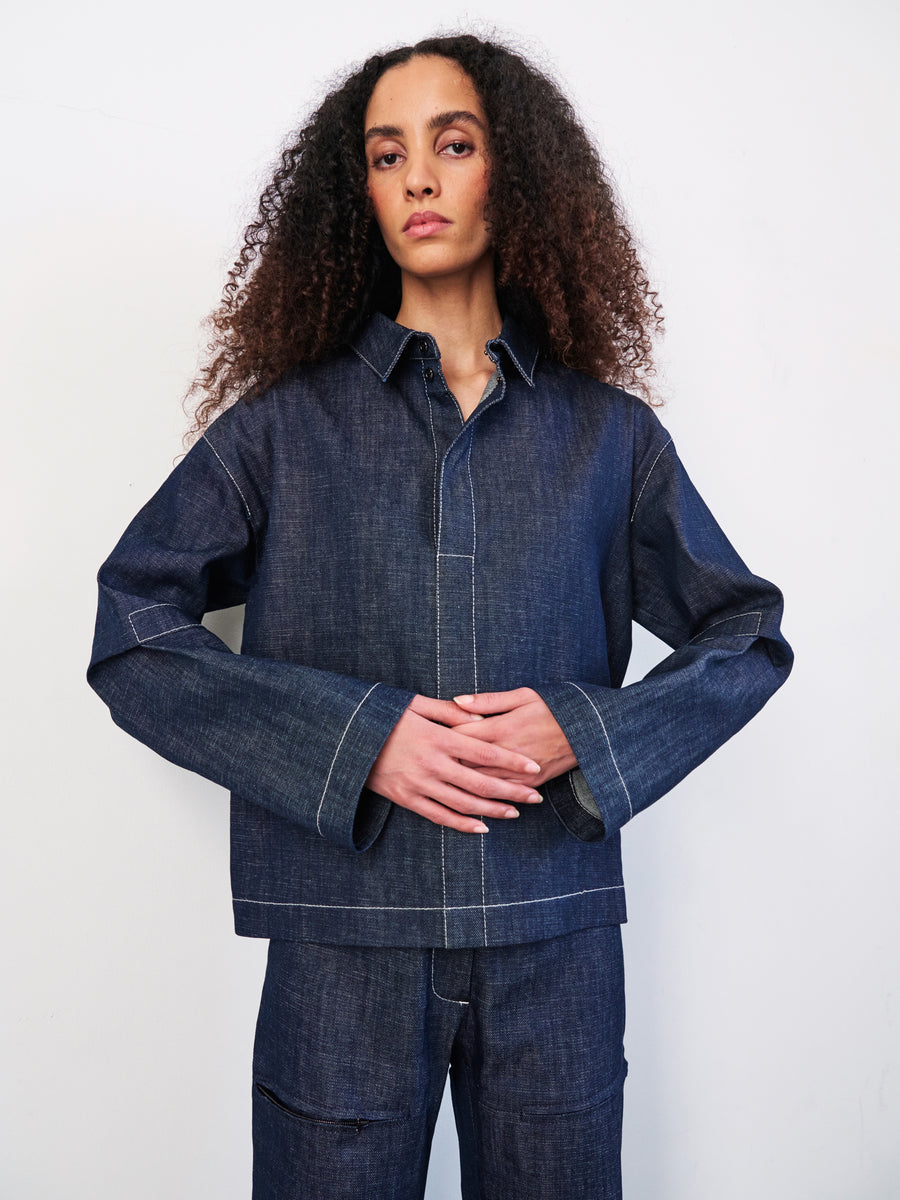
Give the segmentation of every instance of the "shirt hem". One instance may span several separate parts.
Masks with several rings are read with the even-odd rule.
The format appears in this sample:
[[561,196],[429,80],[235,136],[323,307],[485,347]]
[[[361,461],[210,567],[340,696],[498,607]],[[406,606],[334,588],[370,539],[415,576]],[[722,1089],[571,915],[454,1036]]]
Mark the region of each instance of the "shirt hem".
[[627,920],[624,885],[591,889],[558,898],[515,901],[499,905],[420,908],[403,906],[366,908],[301,902],[283,903],[233,898],[235,932],[240,936],[337,944],[459,948],[485,947],[485,939],[474,932],[471,913],[486,914],[489,946],[537,941],[594,926],[620,924]]

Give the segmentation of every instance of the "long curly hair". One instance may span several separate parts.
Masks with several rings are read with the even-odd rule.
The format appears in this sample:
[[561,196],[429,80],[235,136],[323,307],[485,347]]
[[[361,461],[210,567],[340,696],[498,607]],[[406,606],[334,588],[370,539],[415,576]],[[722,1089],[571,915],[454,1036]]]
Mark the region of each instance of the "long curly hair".
[[260,198],[256,219],[245,229],[243,247],[227,278],[220,305],[207,320],[212,333],[207,359],[187,395],[202,397],[194,410],[195,432],[203,431],[216,414],[240,396],[252,400],[293,367],[330,358],[374,310],[394,317],[400,306],[400,272],[385,248],[366,189],[367,171],[363,140],[365,110],[379,77],[415,56],[437,55],[456,61],[471,79],[481,99],[488,125],[489,192],[485,215],[492,235],[499,305],[535,334],[547,357],[606,381],[646,394],[651,392],[653,337],[663,326],[660,306],[645,273],[605,164],[558,87],[533,65],[503,45],[468,35],[432,38],[371,57],[325,97],[306,125],[291,137],[273,177]]

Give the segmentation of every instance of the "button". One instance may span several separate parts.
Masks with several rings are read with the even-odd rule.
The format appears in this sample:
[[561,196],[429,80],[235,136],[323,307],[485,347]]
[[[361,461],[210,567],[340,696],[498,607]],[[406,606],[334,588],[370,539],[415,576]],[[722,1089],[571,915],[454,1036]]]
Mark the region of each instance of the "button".
[[431,382],[434,378],[434,371],[429,366],[424,372],[424,377],[427,382]]
[[424,339],[420,339],[418,346],[419,350],[423,355],[427,355],[430,351],[430,347],[428,341]]

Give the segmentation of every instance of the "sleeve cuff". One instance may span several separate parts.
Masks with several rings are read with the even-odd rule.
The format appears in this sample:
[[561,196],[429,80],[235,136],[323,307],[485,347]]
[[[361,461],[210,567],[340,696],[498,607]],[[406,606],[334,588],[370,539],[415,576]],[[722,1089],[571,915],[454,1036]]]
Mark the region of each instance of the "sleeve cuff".
[[316,814],[316,829],[321,836],[348,849],[359,852],[368,849],[378,837],[389,815],[392,802],[364,787],[374,761],[394,726],[413,698],[413,693],[381,684],[371,685],[351,712],[338,737],[330,766],[326,774]]
[[536,688],[565,734],[578,763],[578,768],[548,785],[548,795],[558,815],[568,830],[584,841],[606,837],[620,829],[635,814],[629,788],[616,760],[609,713],[603,711],[599,687],[591,686],[591,694],[574,681]]
[[582,771],[578,767],[548,782],[544,790],[557,815],[564,826],[573,836],[583,841],[603,840],[607,834],[602,815]]

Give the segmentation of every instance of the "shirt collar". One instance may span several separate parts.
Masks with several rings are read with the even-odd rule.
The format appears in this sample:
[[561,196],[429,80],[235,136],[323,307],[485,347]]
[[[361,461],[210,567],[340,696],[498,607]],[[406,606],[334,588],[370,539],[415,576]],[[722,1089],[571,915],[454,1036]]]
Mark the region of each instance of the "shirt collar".
[[[405,351],[409,348],[410,355],[416,357],[436,357],[437,351],[434,340],[430,334],[405,328],[381,313],[374,313],[350,343],[351,347],[382,381],[386,382]],[[527,384],[534,387],[534,373],[539,352],[536,341],[510,317],[505,317],[499,337],[487,342],[486,350],[504,350]]]

